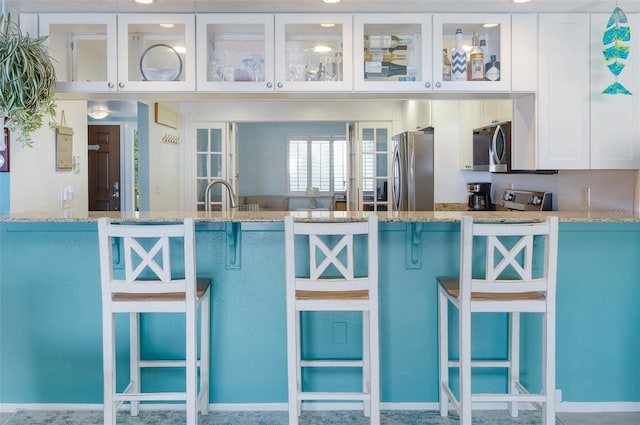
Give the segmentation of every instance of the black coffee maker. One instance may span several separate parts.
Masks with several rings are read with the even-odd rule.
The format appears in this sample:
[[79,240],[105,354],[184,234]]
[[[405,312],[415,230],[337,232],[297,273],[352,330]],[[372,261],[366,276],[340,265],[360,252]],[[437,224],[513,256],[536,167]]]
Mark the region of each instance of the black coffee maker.
[[470,194],[468,200],[468,209],[472,211],[491,211],[495,209],[491,199],[491,182],[475,182],[473,183],[467,183],[467,189]]

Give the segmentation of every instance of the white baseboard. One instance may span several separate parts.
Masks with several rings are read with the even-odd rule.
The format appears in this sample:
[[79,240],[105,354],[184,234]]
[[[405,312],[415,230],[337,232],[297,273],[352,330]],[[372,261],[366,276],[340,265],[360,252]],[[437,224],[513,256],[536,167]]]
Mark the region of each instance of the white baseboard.
[[[556,404],[556,411],[562,413],[601,413],[624,412],[640,412],[640,402],[561,402]],[[43,404],[35,403],[0,403],[0,413],[14,413],[19,410],[46,411],[66,411],[75,410],[79,411],[102,410],[102,404],[64,403]],[[211,411],[223,411],[227,412],[242,411],[287,411],[287,403],[212,403],[209,407]],[[389,403],[384,402],[380,404],[382,410],[418,410],[437,411],[439,407],[437,402]],[[361,410],[361,403],[303,403],[303,410]],[[140,410],[184,410],[184,404],[142,404]],[[473,409],[486,410],[506,410],[506,403],[480,403]],[[522,403],[520,407],[524,410],[532,409],[527,403]],[[124,409],[128,409],[125,404]]]

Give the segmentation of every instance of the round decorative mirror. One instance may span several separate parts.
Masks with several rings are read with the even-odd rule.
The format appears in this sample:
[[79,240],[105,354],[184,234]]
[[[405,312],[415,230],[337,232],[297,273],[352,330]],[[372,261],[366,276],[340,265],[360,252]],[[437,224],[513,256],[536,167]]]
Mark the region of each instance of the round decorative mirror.
[[178,52],[172,47],[166,44],[159,43],[148,47],[142,54],[140,60],[140,70],[144,81],[174,81],[178,80],[182,72],[182,60]]

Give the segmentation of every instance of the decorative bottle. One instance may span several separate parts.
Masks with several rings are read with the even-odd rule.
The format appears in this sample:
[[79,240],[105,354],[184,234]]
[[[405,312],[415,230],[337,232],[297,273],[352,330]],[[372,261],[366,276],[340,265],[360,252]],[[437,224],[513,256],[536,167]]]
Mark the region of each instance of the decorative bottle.
[[452,65],[446,48],[443,48],[442,51],[443,73],[443,80],[446,81],[451,81],[452,77]]
[[485,75],[484,68],[485,68],[484,55],[482,50],[479,45],[479,35],[475,32],[472,39],[472,48],[470,52],[471,78],[472,81],[480,81],[484,80]]
[[364,48],[377,48],[384,49],[395,48],[401,45],[411,45],[413,40],[409,38],[404,39],[399,37],[395,35],[380,35],[368,34],[364,36]]
[[407,76],[407,66],[398,64],[391,62],[366,62],[365,65],[365,78],[368,79],[382,78],[383,79],[388,78],[394,76]]
[[463,48],[463,38],[462,29],[456,29],[455,40],[455,49],[452,53],[452,80],[457,81],[467,81],[467,57],[465,52]]
[[486,64],[485,68],[486,70],[485,75],[485,79],[489,81],[500,81],[500,63],[496,59],[496,55],[491,55],[491,61]]

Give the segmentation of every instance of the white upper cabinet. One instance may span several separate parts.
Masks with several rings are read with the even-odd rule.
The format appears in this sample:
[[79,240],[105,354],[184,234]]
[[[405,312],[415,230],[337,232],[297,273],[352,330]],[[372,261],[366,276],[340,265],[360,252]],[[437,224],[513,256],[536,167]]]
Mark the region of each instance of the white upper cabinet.
[[[511,74],[511,16],[507,14],[434,14],[433,19],[433,50],[432,54],[434,91],[493,92],[508,92],[511,88],[510,78]],[[461,30],[463,49],[466,54],[467,63],[463,65],[466,72],[457,73],[451,55],[455,51],[457,30]],[[484,40],[485,47],[480,49],[483,57],[474,55],[473,68],[470,61],[472,42],[476,37],[480,46]],[[452,72],[444,62],[444,49],[446,49],[449,58],[452,62]]]
[[432,31],[430,14],[360,14],[354,16],[354,89],[359,92],[370,91],[378,92],[383,91],[398,92],[409,91],[416,92],[430,90],[432,85],[431,62]]
[[340,91],[353,91],[352,14],[281,14],[275,16],[275,71],[276,91],[311,91],[315,92]]
[[515,14],[511,16],[511,46],[512,44],[511,57],[512,68],[511,75],[511,90],[514,92],[534,92],[537,90],[538,50],[538,14]]
[[[620,22],[619,27],[629,26],[632,39],[630,53],[626,59],[621,57],[616,60],[624,66],[617,77],[610,71],[608,64],[614,62],[613,58],[607,62],[603,54],[604,48],[611,48],[613,44],[603,45],[603,34],[609,29],[608,24],[611,14],[591,14],[591,92],[590,96],[591,114],[591,168],[606,169],[640,169],[640,50],[637,41],[640,34],[640,14],[626,14],[627,24]],[[616,82],[632,94],[604,94],[604,90]],[[618,40],[618,46],[629,46],[629,42]]]
[[198,14],[196,18],[197,44],[197,91],[236,92],[274,92],[274,16],[269,14]]
[[195,16],[191,14],[161,14],[118,14],[118,89],[124,91],[195,91]]
[[39,35],[48,37],[47,41],[49,50],[52,57],[57,79],[56,90],[68,92],[74,91],[85,92],[108,92],[117,90],[117,51],[116,14],[88,14],[40,14],[39,19]]
[[538,169],[590,169],[589,152],[589,115],[590,71],[589,14],[540,14],[539,19],[539,48],[538,127]]

